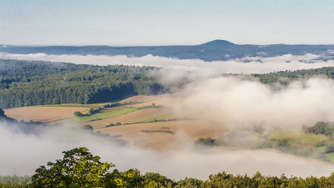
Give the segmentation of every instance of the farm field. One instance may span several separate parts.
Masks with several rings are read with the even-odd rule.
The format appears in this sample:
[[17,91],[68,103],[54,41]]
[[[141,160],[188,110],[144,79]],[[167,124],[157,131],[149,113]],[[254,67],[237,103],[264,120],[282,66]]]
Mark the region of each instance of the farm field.
[[[52,123],[58,121],[62,121],[65,123],[73,122],[75,124],[92,126],[95,132],[117,136],[129,142],[142,147],[160,150],[169,147],[181,146],[179,140],[184,139],[194,141],[199,138],[206,137],[211,137],[215,138],[222,134],[222,130],[213,127],[211,123],[205,121],[193,119],[187,119],[180,117],[173,113],[172,106],[177,103],[182,99],[176,96],[164,95],[157,95],[155,96],[135,96],[113,103],[85,104],[73,104],[51,105],[24,107],[18,108],[6,109],[5,112],[9,117],[28,122],[33,121],[48,123]],[[90,109],[97,109],[99,107],[104,109],[97,113],[89,115],[84,114],[89,114]],[[78,117],[74,115],[75,111],[85,115]],[[115,105],[110,108],[103,108],[105,105]]]
[[6,115],[9,117],[22,121],[34,121],[38,122],[49,123],[55,121],[57,121],[70,118],[72,117],[74,112],[78,111],[84,113],[88,112],[89,108],[85,107],[77,107],[58,105],[60,106],[34,106],[15,108],[5,110]]
[[189,143],[194,141],[199,138],[205,137],[209,137],[216,138],[222,134],[222,130],[212,127],[210,128],[209,124],[205,122],[198,120],[175,120],[177,121],[162,122],[150,123],[136,124],[123,126],[119,126],[97,129],[102,132],[117,136],[120,136],[125,139],[136,145],[148,148],[158,149],[170,148],[174,148],[183,147],[182,143]]
[[[175,149],[198,143],[206,145],[227,148],[231,148],[274,149],[278,151],[302,157],[316,158],[322,160],[334,162],[333,148],[334,142],[329,133],[325,135],[314,132],[318,130],[317,126],[323,131],[323,126],[332,126],[320,124],[313,128],[308,132],[302,131],[298,132],[276,129],[266,132],[247,130],[230,129],[214,121],[200,116],[186,116],[187,112],[181,113],[175,108],[177,104],[182,103],[182,95],[178,94],[146,96],[139,95],[111,103],[83,104],[72,104],[52,105],[36,106],[6,109],[5,112],[9,117],[28,122],[32,121],[36,122],[64,124],[65,125],[72,124],[76,126],[90,126],[94,132],[114,136],[133,145],[160,151],[168,149]],[[252,135],[250,140],[249,135]]]

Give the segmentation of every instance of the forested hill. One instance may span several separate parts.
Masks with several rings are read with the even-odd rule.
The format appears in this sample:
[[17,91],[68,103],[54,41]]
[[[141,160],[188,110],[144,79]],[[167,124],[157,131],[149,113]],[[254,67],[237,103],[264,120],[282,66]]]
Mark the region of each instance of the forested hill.
[[35,61],[0,60],[0,108],[6,108],[24,106],[50,104],[73,103],[87,103],[108,102],[139,94],[155,94],[163,91],[163,88],[150,73],[155,68],[149,67],[117,66],[106,66],[78,65],[66,63],[58,63]]
[[299,55],[304,55],[308,53],[315,54],[324,55],[325,60],[330,59],[334,59],[334,45],[290,45],[282,44],[260,45],[243,45],[237,44],[224,40],[215,40],[209,42],[197,45],[185,45],[163,46],[132,46],[124,47],[102,46],[10,46],[4,45],[0,46],[0,52],[25,54],[36,53],[57,54],[96,55],[122,55],[139,57],[151,54],[155,56],[170,57],[182,59],[201,59],[206,61],[225,60],[247,57],[253,57],[257,56],[266,57],[278,56],[286,54]]
[[[124,65],[112,66],[76,65],[77,64],[35,61],[5,60],[0,60],[0,108],[5,108],[36,105],[74,103],[79,103],[83,104],[109,102],[140,94],[158,94],[169,90],[159,83],[157,79],[151,72],[159,68],[147,67],[123,66]],[[292,80],[308,78],[317,75],[325,76],[330,78],[334,78],[334,67],[296,71],[292,72],[288,71],[275,73],[263,74],[255,74],[250,76],[258,78],[263,83],[270,84],[274,82],[280,82],[287,85]],[[187,82],[182,79],[181,84]]]

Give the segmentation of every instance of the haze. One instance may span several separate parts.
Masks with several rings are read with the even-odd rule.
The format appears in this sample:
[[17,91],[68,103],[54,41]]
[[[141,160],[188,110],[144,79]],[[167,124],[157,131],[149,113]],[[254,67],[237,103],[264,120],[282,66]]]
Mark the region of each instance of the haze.
[[98,2],[89,0],[60,0],[54,1],[32,0],[1,0],[0,5],[0,43],[4,44],[39,45],[59,45],[64,44],[68,45],[97,44],[120,45],[154,45],[177,44],[196,44],[216,39],[225,39],[237,43],[267,44],[272,43],[333,44],[334,40],[331,36],[334,31],[334,26],[331,22],[334,18],[334,2],[330,0],[315,1],[311,0],[255,0],[251,1],[243,0],[228,1],[214,0],[209,2],[197,0],[182,0],[158,1],[152,0],[138,1],[124,0],[120,1],[100,0]]

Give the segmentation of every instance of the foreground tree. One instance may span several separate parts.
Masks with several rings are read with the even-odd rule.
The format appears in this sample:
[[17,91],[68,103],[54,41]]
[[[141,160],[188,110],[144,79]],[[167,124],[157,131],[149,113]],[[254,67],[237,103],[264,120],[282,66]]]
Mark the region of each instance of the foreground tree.
[[196,188],[281,188],[285,187],[290,188],[323,188],[334,187],[334,173],[328,177],[309,177],[305,178],[297,177],[287,177],[283,175],[280,178],[275,176],[271,177],[263,176],[257,172],[254,176],[242,175],[235,175],[224,172],[211,175],[206,181],[192,178],[186,178],[176,182],[158,173],[147,173],[143,175],[136,169],[131,169],[122,172],[115,169],[112,171],[109,170],[114,166],[112,163],[104,163],[100,162],[100,157],[92,155],[87,148],[82,147],[63,152],[64,156],[62,160],[58,160],[54,163],[49,162],[46,166],[42,166],[36,170],[36,174],[31,179],[31,183],[26,183],[27,180],[21,183],[17,181],[4,183],[0,182],[0,188],[14,187],[29,188],[59,187],[68,188],[102,187],[109,188]]
[[54,163],[51,162],[47,163],[47,166],[42,166],[36,170],[36,174],[32,176],[32,186],[35,187],[81,187],[104,187],[104,178],[107,173],[109,173],[110,168],[114,166],[112,163],[102,163],[99,156],[94,156],[89,152],[87,148],[83,147],[77,148],[63,152],[64,156],[62,160],[58,160]]

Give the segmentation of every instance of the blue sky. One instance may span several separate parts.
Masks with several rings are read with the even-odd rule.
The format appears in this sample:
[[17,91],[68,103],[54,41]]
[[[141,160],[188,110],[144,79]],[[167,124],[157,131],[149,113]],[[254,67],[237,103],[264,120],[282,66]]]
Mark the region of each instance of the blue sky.
[[77,45],[90,44],[125,45],[188,44],[196,44],[215,39],[223,39],[238,43],[266,44],[271,43],[314,43],[334,44],[334,0],[323,0],[319,1],[313,0],[0,0],[0,44],[26,44],[43,45],[50,44],[54,45],[71,44]]

